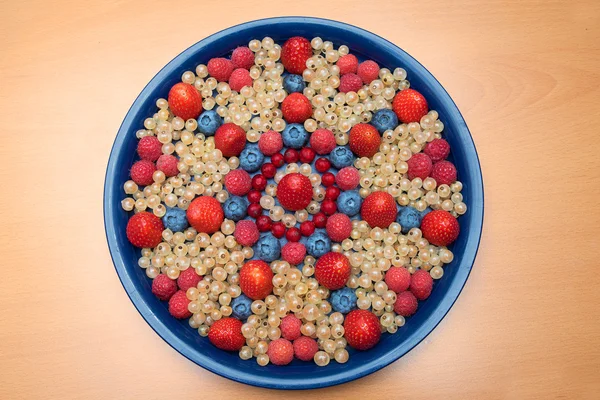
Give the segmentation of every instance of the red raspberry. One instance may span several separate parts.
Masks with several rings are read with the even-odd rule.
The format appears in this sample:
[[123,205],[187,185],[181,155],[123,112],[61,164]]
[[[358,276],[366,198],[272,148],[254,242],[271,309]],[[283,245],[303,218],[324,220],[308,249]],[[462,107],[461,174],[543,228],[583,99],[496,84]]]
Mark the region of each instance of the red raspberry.
[[432,162],[428,155],[422,153],[418,153],[411,156],[411,157],[407,162],[408,166],[408,170],[407,174],[409,179],[411,180],[418,177],[424,179],[431,175],[432,167]]
[[256,220],[256,225],[260,233],[261,232],[265,232],[270,231],[272,226],[272,222],[271,218],[265,215],[260,215]]
[[325,155],[330,153],[336,146],[336,142],[335,137],[332,131],[328,129],[323,128],[319,128],[312,133],[310,137],[310,145],[318,155]]
[[297,228],[293,227],[289,229],[288,229],[286,233],[286,239],[290,242],[299,242],[302,236],[300,230]]
[[306,255],[306,248],[304,244],[297,242],[288,242],[283,246],[281,250],[281,254],[283,259],[288,262],[292,265],[297,265],[303,262]]
[[188,306],[190,302],[186,295],[186,292],[179,290],[170,298],[168,305],[168,309],[170,314],[177,319],[184,319],[188,318],[193,314],[188,310]]
[[273,236],[279,239],[283,237],[285,235],[286,231],[285,225],[281,222],[274,222],[271,228],[271,232]]
[[172,177],[178,175],[179,171],[178,166],[178,159],[174,156],[170,154],[162,154],[158,159],[156,163],[157,169],[163,172],[166,177]]
[[299,155],[299,161],[303,163],[306,163],[311,164],[315,157],[315,152],[313,149],[305,147],[300,150]]
[[282,137],[280,133],[272,130],[269,130],[261,135],[258,142],[259,150],[267,156],[272,156],[282,150],[283,146],[283,141]]
[[399,315],[406,317],[412,316],[416,311],[418,306],[418,302],[414,294],[409,291],[405,291],[397,295],[397,299],[394,305],[394,311]]
[[429,272],[422,270],[418,270],[412,275],[411,279],[410,290],[415,297],[419,300],[424,300],[428,298],[431,293],[433,284],[433,280]]
[[233,91],[240,92],[243,87],[247,86],[252,88],[253,81],[248,70],[243,68],[239,68],[234,70],[229,78],[229,83],[230,87]]
[[280,58],[281,62],[287,71],[293,74],[302,74],[306,66],[306,62],[313,54],[310,41],[302,37],[292,37],[285,42],[281,49],[281,53]]
[[271,163],[265,163],[261,168],[261,172],[264,177],[268,179],[270,179],[274,177],[277,171],[277,168]]
[[337,207],[336,203],[332,200],[326,199],[321,204],[321,210],[325,215],[329,216],[333,214],[337,211]]
[[325,158],[319,158],[315,163],[315,167],[318,172],[323,173],[327,171],[331,168],[331,164],[329,160]]
[[326,188],[325,199],[329,200],[336,201],[340,194],[340,189],[336,187],[332,186]]
[[314,224],[316,228],[324,228],[326,227],[327,217],[323,212],[319,212],[313,216],[312,221]]
[[231,194],[237,196],[244,196],[250,191],[251,187],[251,178],[249,174],[245,171],[241,169],[235,169],[226,174],[224,181],[225,186],[227,191]]
[[298,339],[301,335],[302,321],[293,314],[288,314],[281,320],[279,329],[280,327],[282,337],[288,340],[292,341]]
[[193,85],[181,82],[174,85],[169,92],[168,97],[168,102],[171,112],[176,116],[186,120],[193,118],[197,118],[200,114],[202,110],[202,98],[198,90]]
[[304,335],[293,341],[294,356],[298,359],[302,361],[312,361],[316,352],[319,350],[317,342],[313,339]]
[[211,325],[208,336],[210,342],[216,347],[222,350],[229,351],[238,351],[245,345],[246,341],[241,331],[242,322],[235,318],[229,317],[225,317],[216,321]]
[[256,203],[253,203],[248,206],[247,211],[248,215],[253,218],[257,218],[262,215],[262,208],[260,204]]
[[438,186],[444,184],[449,185],[455,182],[457,178],[457,171],[453,163],[443,160],[434,164],[432,168],[431,177],[437,182]]
[[254,54],[249,48],[245,46],[241,46],[233,50],[231,57],[231,61],[235,69],[236,68],[243,68],[249,70],[254,64],[255,59]]
[[185,292],[192,287],[196,287],[199,282],[200,282],[201,278],[196,272],[194,268],[188,267],[187,269],[181,272],[177,280],[177,283],[180,289]]
[[352,223],[350,219],[346,214],[336,213],[329,217],[326,224],[326,230],[328,235],[333,241],[337,242],[341,242],[349,237],[351,233],[352,229]]
[[338,90],[343,93],[354,92],[358,92],[362,88],[363,84],[361,78],[357,75],[353,73],[349,73],[344,75],[340,78],[340,84]]
[[298,211],[306,208],[312,200],[313,193],[312,186],[309,178],[299,173],[291,173],[284,176],[279,182],[277,188],[277,197],[282,207],[291,211]]
[[253,204],[258,203],[259,203],[262,196],[260,192],[253,190],[251,190],[248,194],[247,196],[249,203]]
[[335,175],[332,174],[334,173],[328,172],[327,172],[322,175],[322,184],[326,187],[332,186],[335,182]]
[[290,163],[295,163],[299,161],[299,153],[297,150],[293,149],[287,149],[284,154],[284,161],[289,164]]
[[303,122],[312,116],[312,106],[307,97],[300,93],[291,93],[285,98],[281,104],[281,109],[284,119],[289,123],[305,123]]
[[458,221],[448,212],[444,210],[435,210],[425,215],[421,223],[421,229],[423,236],[432,244],[438,246],[447,246],[456,240],[460,232],[460,227]]
[[261,192],[266,188],[267,184],[267,179],[261,174],[256,174],[252,179],[252,186],[254,190]]
[[224,213],[221,204],[215,198],[208,196],[201,196],[196,198],[190,203],[186,212],[187,218],[189,222],[197,231],[211,234],[218,231],[224,219]]
[[381,144],[381,136],[375,127],[369,124],[359,123],[352,127],[349,134],[349,146],[352,152],[358,156],[371,158],[377,153]]
[[234,67],[231,61],[227,59],[223,58],[214,58],[208,61],[207,67],[209,75],[215,78],[218,82],[228,81],[233,71]]
[[343,288],[350,277],[351,269],[350,262],[346,256],[340,253],[333,252],[329,252],[324,255],[316,262],[315,267],[314,276],[321,285],[331,290],[335,290]]
[[156,166],[153,162],[146,160],[140,160],[135,163],[132,167],[130,173],[132,180],[137,184],[141,186],[145,186],[150,185],[154,182],[153,178],[153,174],[156,170]]
[[303,236],[308,237],[312,235],[314,233],[315,229],[315,223],[312,221],[305,221],[300,224],[300,231]]
[[450,151],[450,146],[446,140],[442,139],[435,139],[425,145],[423,152],[429,156],[434,163],[444,159],[449,155]]
[[336,183],[341,190],[352,190],[359,186],[360,179],[360,175],[357,169],[353,167],[349,166],[343,168],[337,173],[336,178]]
[[392,108],[402,123],[420,122],[421,118],[428,113],[428,105],[426,100],[422,94],[413,89],[404,89],[396,94],[392,103]]
[[145,136],[138,141],[137,151],[139,155],[142,160],[146,160],[154,162],[162,155],[162,143],[154,136]]
[[357,74],[366,85],[370,84],[374,80],[378,79],[379,73],[379,67],[377,63],[371,60],[368,60],[363,62],[358,66],[357,70]]
[[344,335],[349,345],[355,349],[360,350],[367,350],[375,346],[380,341],[381,333],[379,318],[369,311],[365,310],[352,310],[346,317],[344,323],[345,334]]
[[245,263],[241,269],[239,275],[239,285],[243,293],[251,299],[254,300],[262,300],[272,292],[273,286],[272,280],[274,275],[270,267],[265,261],[259,260],[252,260]]
[[129,241],[135,246],[141,248],[152,248],[157,246],[162,240],[162,234],[164,227],[162,220],[153,214],[148,212],[139,212],[130,218],[127,224],[126,231],[126,235]]
[[155,296],[161,300],[166,301],[170,299],[177,291],[177,285],[175,281],[171,279],[165,274],[159,274],[152,282],[152,292]]
[[397,294],[407,290],[410,284],[411,278],[411,274],[406,268],[402,267],[391,267],[385,274],[385,282],[387,285],[389,290],[393,290]]
[[278,153],[276,154],[274,154],[271,158],[271,162],[278,168],[284,165],[284,157],[282,154]]
[[247,220],[242,220],[237,223],[235,227],[234,236],[236,240],[240,245],[249,247],[254,245],[258,240],[260,236],[257,226],[253,221]]
[[224,157],[239,156],[246,144],[246,134],[243,128],[233,123],[225,123],[216,130],[214,138],[215,143],[215,147],[221,151]]
[[293,346],[291,342],[283,338],[282,338],[271,341],[269,344],[267,354],[271,363],[281,366],[289,364],[293,360],[294,352]]
[[342,76],[346,74],[351,73],[356,74],[358,66],[358,61],[357,57],[352,54],[348,54],[339,58],[336,64],[340,70],[340,75]]
[[389,193],[379,191],[369,194],[365,199],[361,207],[361,217],[369,224],[371,228],[379,227],[380,228],[387,228],[390,224],[396,220],[397,214],[397,208],[395,200]]

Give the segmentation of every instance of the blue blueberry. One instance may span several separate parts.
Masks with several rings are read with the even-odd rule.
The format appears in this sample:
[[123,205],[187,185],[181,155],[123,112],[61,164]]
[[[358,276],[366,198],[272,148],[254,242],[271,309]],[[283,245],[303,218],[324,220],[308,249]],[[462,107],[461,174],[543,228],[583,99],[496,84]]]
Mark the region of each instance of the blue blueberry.
[[432,211],[434,211],[429,207],[426,208],[426,209],[421,212],[420,211],[421,217],[421,221],[425,216],[426,215]]
[[398,118],[394,112],[390,109],[380,109],[374,113],[372,118],[371,123],[381,134],[387,130],[392,130],[397,127],[399,122]]
[[242,321],[247,319],[252,313],[251,308],[252,300],[242,293],[241,295],[236,298],[232,299],[231,304],[232,312],[232,316]]
[[223,121],[216,111],[212,110],[207,110],[202,113],[197,119],[198,131],[208,136],[214,135],[216,131],[223,123]]
[[263,153],[259,150],[258,145],[253,143],[254,144],[247,144],[244,149],[241,153],[239,158],[240,162],[240,167],[244,170],[248,172],[255,172],[259,170],[262,165],[264,161],[264,157]]
[[174,232],[181,232],[185,230],[189,225],[188,221],[186,217],[186,211],[180,208],[174,207],[175,208],[167,207],[166,213],[162,219],[164,225],[166,229],[169,229]]
[[283,143],[288,148],[298,149],[302,148],[308,139],[309,135],[305,129],[302,124],[293,123],[287,125],[284,129],[282,133]]
[[400,207],[400,209],[397,217],[397,221],[402,227],[401,231],[405,234],[409,232],[413,228],[417,228],[421,225],[422,216],[420,212],[412,207],[408,206],[406,207]]
[[312,235],[308,239],[306,245],[307,251],[311,256],[316,257],[320,257],[330,251],[331,247],[331,243],[330,239],[327,234],[321,231],[317,231]]
[[288,74],[284,77],[283,81],[283,85],[284,89],[288,94],[296,92],[302,92],[306,86],[304,81],[301,75]]
[[227,199],[223,205],[224,214],[226,218],[232,220],[236,222],[246,217],[247,213],[248,202],[245,198],[236,196],[232,196]]
[[337,205],[339,212],[348,215],[350,218],[356,215],[360,212],[360,208],[362,204],[362,199],[357,191],[343,191],[339,196],[337,200]]
[[280,258],[281,251],[281,247],[280,243],[278,239],[274,237],[270,233],[261,237],[258,241],[254,247],[255,256],[256,258],[267,262],[271,262],[276,260]]
[[338,169],[349,166],[353,164],[355,158],[353,154],[349,148],[345,146],[338,146],[330,153],[330,160],[334,167]]
[[357,297],[353,289],[346,287],[345,288],[331,292],[330,298],[330,302],[332,306],[334,312],[339,312],[345,314],[356,308]]

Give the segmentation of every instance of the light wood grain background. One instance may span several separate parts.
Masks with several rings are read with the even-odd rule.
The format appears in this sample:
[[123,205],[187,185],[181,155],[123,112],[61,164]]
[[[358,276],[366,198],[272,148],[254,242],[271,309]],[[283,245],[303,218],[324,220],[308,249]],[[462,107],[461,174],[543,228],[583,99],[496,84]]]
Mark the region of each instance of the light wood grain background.
[[390,39],[422,62],[442,83],[460,107],[474,137],[480,155],[486,190],[485,228],[477,262],[463,293],[445,320],[422,344],[398,361],[379,372],[349,384],[317,391],[286,393],[286,398],[372,398],[459,399],[600,398],[600,327],[597,304],[600,300],[600,273],[598,269],[600,174],[600,3],[596,1],[471,0],[441,1],[356,0],[249,2],[235,0],[170,2],[146,1],[1,1],[0,35],[0,254],[0,399],[138,399],[229,398],[260,399],[281,398],[284,393],[236,384],[195,366],[164,343],[140,317],[122,289],[110,259],[103,230],[102,195],[105,167],[115,134],[132,101],[156,72],[177,54],[200,39],[226,27],[249,20],[276,15],[311,15],[332,18],[357,25]]

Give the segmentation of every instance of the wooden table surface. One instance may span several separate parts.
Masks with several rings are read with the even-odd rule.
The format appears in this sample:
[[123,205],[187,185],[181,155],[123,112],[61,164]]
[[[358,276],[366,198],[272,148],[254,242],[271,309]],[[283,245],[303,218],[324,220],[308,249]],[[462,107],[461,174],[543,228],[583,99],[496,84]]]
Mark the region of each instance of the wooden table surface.
[[1,118],[0,175],[5,192],[0,198],[2,270],[0,281],[0,399],[137,399],[228,398],[261,399],[280,398],[284,393],[242,385],[214,375],[182,357],[153,332],[136,311],[117,278],[107,249],[102,220],[103,183],[107,159],[118,127],[137,94],[162,66],[195,41],[231,25],[267,16],[312,14],[355,24],[395,42],[419,60],[440,80],[463,112],[480,154],[486,192],[486,215],[480,251],[468,283],[451,312],[427,339],[404,357],[383,370],[349,384],[317,391],[285,393],[286,399],[322,398],[511,399],[540,398],[600,398],[600,324],[596,307],[600,299],[600,273],[598,269],[600,210],[600,3],[596,1],[471,0],[441,1],[354,0],[253,2],[241,4],[236,0],[168,2],[150,1],[1,1],[0,6],[0,114]]

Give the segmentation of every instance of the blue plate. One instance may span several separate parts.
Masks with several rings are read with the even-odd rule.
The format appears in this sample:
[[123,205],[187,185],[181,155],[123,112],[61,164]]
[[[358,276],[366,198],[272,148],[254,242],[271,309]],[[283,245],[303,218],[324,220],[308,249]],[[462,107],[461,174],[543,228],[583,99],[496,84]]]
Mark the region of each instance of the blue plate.
[[[223,30],[197,43],[183,52],[162,69],[142,91],[127,114],[119,130],[110,155],[106,174],[104,194],[104,215],[107,238],[114,265],[125,290],[142,316],[157,333],[176,350],[195,363],[219,375],[241,382],[257,386],[282,389],[305,389],[331,386],[359,378],[378,370],[393,362],[413,348],[431,332],[451,308],[463,287],[474,263],[481,235],[483,219],[483,183],[477,152],[465,122],[457,107],[442,86],[421,64],[395,45],[372,33],[350,25],[330,20],[301,17],[282,17],[249,22]],[[445,274],[436,284],[429,299],[420,303],[418,312],[394,335],[384,334],[377,347],[365,352],[351,351],[350,360],[345,364],[331,363],[322,369],[313,363],[294,362],[286,367],[273,366],[261,367],[253,360],[243,361],[234,353],[218,350],[184,321],[176,320],[169,315],[166,304],[158,300],[151,292],[151,281],[137,264],[139,253],[126,239],[125,228],[129,215],[121,207],[120,202],[124,198],[123,183],[129,179],[129,170],[136,156],[136,130],[143,128],[143,120],[156,111],[155,101],[159,98],[166,98],[170,87],[179,81],[184,70],[194,70],[198,63],[206,64],[210,58],[222,56],[238,46],[247,44],[251,39],[269,36],[280,43],[297,34],[309,38],[318,36],[339,46],[345,43],[359,57],[369,58],[390,69],[401,67],[407,71],[411,86],[422,93],[428,101],[431,109],[437,110],[445,126],[444,135],[452,147],[452,157],[464,186],[462,192],[469,211],[460,218],[461,234],[453,245],[454,261],[445,267]]]

